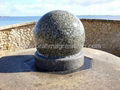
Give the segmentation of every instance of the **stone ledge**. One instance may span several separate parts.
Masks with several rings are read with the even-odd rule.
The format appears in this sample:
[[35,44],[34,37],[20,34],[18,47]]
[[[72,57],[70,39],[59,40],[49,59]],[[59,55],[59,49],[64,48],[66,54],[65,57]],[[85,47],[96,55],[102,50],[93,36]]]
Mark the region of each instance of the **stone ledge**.
[[120,20],[116,20],[104,19],[83,19],[83,18],[79,20],[83,21],[81,20],[88,21],[99,21],[112,22],[120,22]]

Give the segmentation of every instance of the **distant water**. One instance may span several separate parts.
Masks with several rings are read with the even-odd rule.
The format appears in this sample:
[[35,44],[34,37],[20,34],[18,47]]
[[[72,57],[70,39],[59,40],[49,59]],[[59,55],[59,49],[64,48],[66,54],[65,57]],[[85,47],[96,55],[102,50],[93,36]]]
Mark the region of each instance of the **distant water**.
[[30,17],[0,17],[0,26],[5,26],[9,25],[22,23],[27,22],[35,21],[39,20],[40,17],[34,16]]
[[[37,21],[41,18],[38,16],[25,16],[27,17],[23,16],[25,17],[0,17],[0,26],[5,26],[15,24],[21,23],[35,21]],[[77,16],[78,18],[83,19],[97,19],[110,20],[120,20],[120,15],[113,16],[105,15],[99,16],[101,15],[80,15],[82,16]]]

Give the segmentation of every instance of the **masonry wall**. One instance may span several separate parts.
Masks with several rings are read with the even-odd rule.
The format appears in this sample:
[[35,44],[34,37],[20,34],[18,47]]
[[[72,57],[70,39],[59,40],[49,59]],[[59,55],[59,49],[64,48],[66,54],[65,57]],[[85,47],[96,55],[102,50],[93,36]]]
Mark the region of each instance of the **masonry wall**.
[[18,51],[24,49],[32,48],[35,47],[34,43],[33,34],[33,30],[35,23],[36,22],[29,22],[31,23],[18,24],[10,26],[4,27],[0,27],[0,55],[3,55],[7,53],[8,52]]
[[[95,48],[98,49],[103,50],[116,55],[120,56],[120,21],[106,20],[96,20],[92,19],[92,20],[87,19],[83,19],[81,20],[85,28],[86,34],[86,38],[85,47]],[[4,27],[0,27],[0,55],[2,55],[4,54],[3,51],[8,51],[6,52],[14,51],[18,51],[24,49],[32,48],[35,47],[34,42],[33,35],[33,31],[35,23],[36,22],[29,22],[31,23],[18,24],[10,26]]]
[[106,20],[82,20],[83,23],[86,31],[86,39],[85,46],[88,47],[94,48],[109,52],[110,53],[114,54],[118,56],[120,56],[120,21]]

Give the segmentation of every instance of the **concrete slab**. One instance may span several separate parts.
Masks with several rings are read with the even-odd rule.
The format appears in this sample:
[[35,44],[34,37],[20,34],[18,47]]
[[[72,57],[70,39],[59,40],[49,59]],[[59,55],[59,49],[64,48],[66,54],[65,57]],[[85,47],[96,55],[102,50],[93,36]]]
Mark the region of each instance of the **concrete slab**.
[[60,89],[67,90],[120,90],[120,58],[111,54],[98,50],[88,48],[84,48],[83,51],[86,57],[85,58],[84,64],[82,68],[79,69],[72,73],[70,72],[59,72],[55,73],[45,72],[38,72],[36,66],[35,68],[34,59],[35,61],[33,54],[34,56],[35,49],[31,49],[22,51],[21,52],[11,53],[7,56],[1,57],[0,60],[0,89],[3,90],[62,90]]

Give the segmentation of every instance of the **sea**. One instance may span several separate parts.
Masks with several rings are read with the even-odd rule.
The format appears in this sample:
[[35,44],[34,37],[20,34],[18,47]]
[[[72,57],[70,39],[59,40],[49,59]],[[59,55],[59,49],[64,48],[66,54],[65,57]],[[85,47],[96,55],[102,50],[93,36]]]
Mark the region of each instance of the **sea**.
[[[28,22],[36,21],[36,22],[42,17],[40,16],[0,16],[0,27],[5,26],[11,25],[14,24],[18,24]],[[78,15],[77,17],[81,19],[96,19],[109,20],[119,20],[120,22],[120,15],[113,15],[115,16],[109,15]]]

